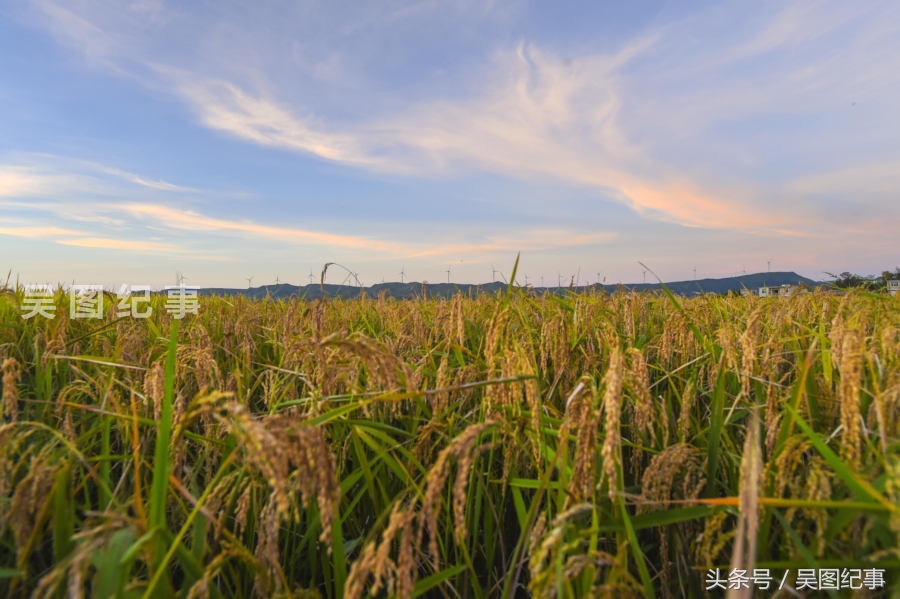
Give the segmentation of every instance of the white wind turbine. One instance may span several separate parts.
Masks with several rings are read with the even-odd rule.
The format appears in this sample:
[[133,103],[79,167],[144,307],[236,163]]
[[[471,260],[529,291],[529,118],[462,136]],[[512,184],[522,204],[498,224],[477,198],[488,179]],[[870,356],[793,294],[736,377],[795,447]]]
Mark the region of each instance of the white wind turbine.
[[492,270],[492,282],[496,282],[496,274],[498,271],[497,272],[491,264]]
[[244,279],[248,281],[248,288],[249,290],[252,286],[252,280],[254,277],[252,276],[248,278],[246,278]]
[[405,275],[405,267],[402,267],[400,273],[399,273],[401,277],[401,283],[405,282],[404,281]]
[[312,272],[312,270],[310,270],[309,278],[310,284],[309,282],[310,287],[313,283],[314,276]]
[[446,272],[448,275],[448,284],[450,283],[451,273],[451,268],[449,264]]
[[277,273],[275,283],[277,285],[281,284],[281,282],[279,278],[279,276]]

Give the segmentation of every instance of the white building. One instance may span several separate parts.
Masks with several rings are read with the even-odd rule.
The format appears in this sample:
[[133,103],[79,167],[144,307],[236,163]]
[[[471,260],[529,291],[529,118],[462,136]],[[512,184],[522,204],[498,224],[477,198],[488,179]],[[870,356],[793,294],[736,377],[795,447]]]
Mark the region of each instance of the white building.
[[797,287],[797,286],[788,284],[774,287],[760,287],[758,291],[758,297],[788,297],[793,294]]
[[900,290],[900,280],[888,280],[888,291],[892,296],[896,296]]

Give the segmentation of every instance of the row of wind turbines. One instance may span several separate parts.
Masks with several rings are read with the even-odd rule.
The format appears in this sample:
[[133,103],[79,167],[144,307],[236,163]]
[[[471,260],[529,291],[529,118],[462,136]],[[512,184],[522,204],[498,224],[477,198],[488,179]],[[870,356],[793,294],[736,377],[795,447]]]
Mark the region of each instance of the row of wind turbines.
[[[508,282],[502,272],[497,270],[491,264],[492,274],[492,282],[497,282],[497,274],[499,273],[504,283]],[[401,283],[405,283],[406,274],[404,265],[398,274],[401,278]],[[448,265],[448,269],[445,271],[447,275],[447,284],[451,283],[452,274],[450,265]],[[604,284],[605,276],[601,281],[602,271],[597,271],[597,285]],[[562,282],[565,277],[558,271],[558,286],[562,287]],[[308,277],[310,286],[312,285],[315,277],[311,269]],[[243,278],[248,282],[248,289],[252,287],[252,281],[255,276]],[[533,278],[528,275],[524,272],[525,286],[529,287],[529,279]],[[580,278],[580,270],[578,275],[571,275],[572,283],[576,284],[576,277]],[[182,285],[187,277],[179,274],[179,283]],[[360,273],[356,272],[351,273],[361,287],[358,277]],[[767,272],[771,272],[771,266],[772,260],[767,260]],[[281,285],[280,275],[277,274],[274,284]],[[646,284],[646,277],[648,270],[642,270],[643,276],[643,283]],[[696,280],[697,270],[696,265],[693,269],[693,279]],[[542,274],[540,277],[542,289],[544,286],[544,277]],[[746,275],[746,269],[742,266],[742,273]],[[385,283],[384,276],[381,283]]]

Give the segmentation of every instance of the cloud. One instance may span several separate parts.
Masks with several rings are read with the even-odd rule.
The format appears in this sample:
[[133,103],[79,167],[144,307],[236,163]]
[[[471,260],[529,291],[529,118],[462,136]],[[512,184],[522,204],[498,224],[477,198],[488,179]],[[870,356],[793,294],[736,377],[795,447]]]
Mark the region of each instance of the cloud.
[[164,191],[188,193],[198,192],[199,190],[193,188],[177,185],[163,181],[150,181],[138,175],[117,169],[106,167],[99,167],[105,172],[122,178],[144,187]]
[[91,237],[79,237],[81,238],[57,240],[57,243],[64,245],[91,248],[122,250],[137,251],[153,253],[172,253],[183,254],[184,250],[167,243],[141,241]]
[[327,245],[338,248],[360,249],[384,251],[399,251],[402,246],[364,238],[326,233],[314,231],[270,226],[248,222],[236,222],[206,216],[190,210],[180,210],[159,205],[129,204],[121,207],[136,216],[153,218],[165,226],[184,230],[214,232],[229,231],[250,233],[258,237],[307,244]]
[[31,227],[0,227],[0,235],[6,235],[29,238],[40,238],[63,235],[80,235],[84,233],[72,230],[58,227],[48,226],[33,226]]
[[263,145],[304,152],[329,160],[353,165],[373,167],[380,162],[360,149],[361,141],[351,134],[329,132],[311,122],[307,122],[292,115],[286,109],[267,99],[252,96],[235,85],[224,81],[208,81],[203,83],[182,83],[178,89],[196,109],[203,124],[211,128],[227,132],[238,137]]
[[821,194],[830,193],[853,194],[861,191],[869,193],[888,194],[896,194],[900,187],[900,161],[884,163],[876,163],[835,170],[830,172],[813,174],[791,181],[791,188],[801,193],[808,194]]
[[34,167],[10,164],[0,164],[0,197],[18,198],[59,195],[69,189],[83,187],[83,181],[76,177],[58,173],[50,173],[43,169]]

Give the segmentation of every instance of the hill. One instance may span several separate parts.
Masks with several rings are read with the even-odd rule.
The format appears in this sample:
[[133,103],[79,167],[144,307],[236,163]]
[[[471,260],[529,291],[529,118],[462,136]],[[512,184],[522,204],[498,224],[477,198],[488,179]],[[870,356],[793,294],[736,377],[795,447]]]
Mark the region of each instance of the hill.
[[[792,272],[768,272],[716,279],[710,278],[698,280],[669,282],[665,285],[675,294],[686,296],[714,293],[721,294],[746,288],[755,289],[764,286],[777,286],[787,284],[817,286],[822,284]],[[359,296],[361,288],[353,286],[326,284],[321,288],[318,284],[299,286],[284,283],[276,285],[267,285],[248,289],[216,288],[201,289],[201,295],[233,296],[238,295],[258,299],[268,296],[275,298],[303,297],[307,299],[328,298],[351,298]],[[367,296],[376,297],[383,292],[395,298],[414,298],[421,297],[425,288],[429,296],[451,297],[457,293],[469,294],[492,293],[505,290],[507,285],[501,282],[497,282],[480,285],[447,283],[429,284],[424,286],[419,282],[399,283],[394,282],[377,284],[364,288]],[[547,291],[561,293],[571,290],[579,293],[589,290],[615,291],[621,286],[616,284],[601,285],[593,284],[574,287],[537,287],[533,289],[538,293]],[[626,289],[638,291],[649,291],[662,289],[658,283],[621,285]]]

